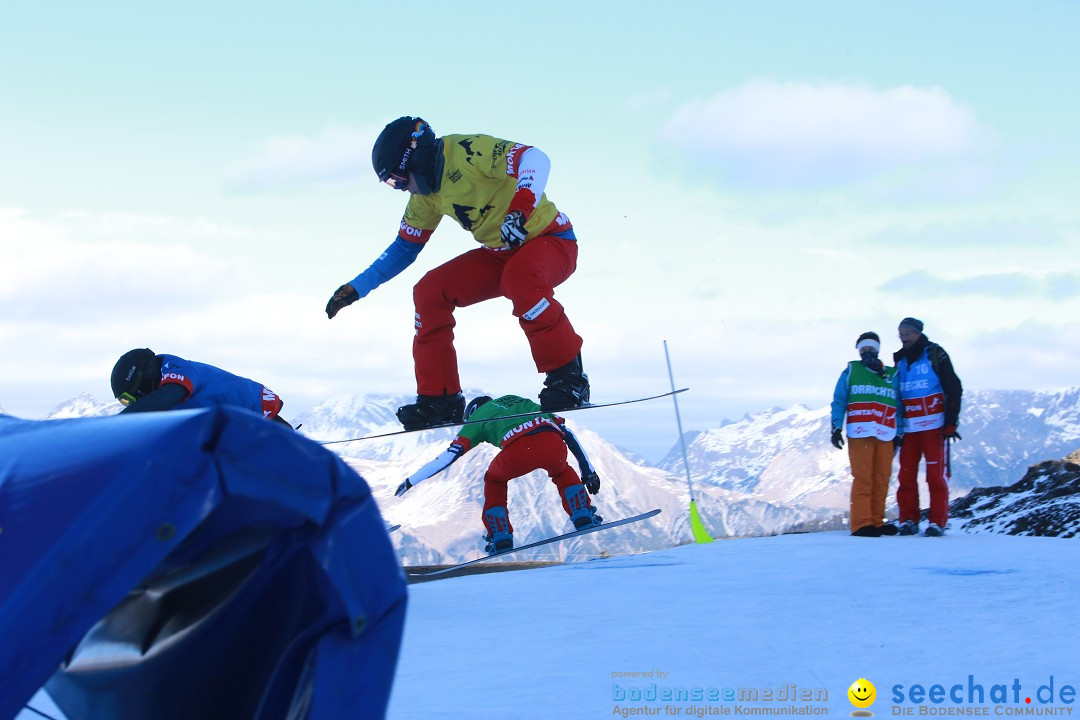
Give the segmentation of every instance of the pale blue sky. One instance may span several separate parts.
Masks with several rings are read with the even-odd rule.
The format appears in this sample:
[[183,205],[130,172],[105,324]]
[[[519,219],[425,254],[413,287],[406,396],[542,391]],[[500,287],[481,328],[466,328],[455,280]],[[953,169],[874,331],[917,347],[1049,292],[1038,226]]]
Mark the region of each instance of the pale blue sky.
[[[81,391],[108,398],[107,373],[121,351],[142,345],[212,363],[260,380],[282,394],[293,416],[336,393],[411,392],[411,285],[430,267],[472,247],[470,238],[446,221],[412,269],[329,322],[321,311],[330,293],[369,263],[392,240],[405,198],[377,184],[369,164],[371,139],[385,123],[403,114],[421,114],[441,133],[483,132],[540,146],[553,160],[549,196],[574,220],[582,246],[578,272],[557,293],[586,341],[584,355],[598,402],[665,389],[662,340],[670,344],[689,430],[774,405],[824,405],[860,331],[876,329],[893,351],[897,319],[915,314],[950,352],[970,389],[1075,386],[1080,336],[1080,99],[1076,82],[1080,4],[1073,2],[728,2],[665,2],[554,2],[520,7],[489,3],[198,3],[157,8],[144,3],[6,4],[0,17],[0,408],[34,418]],[[464,384],[490,391],[535,395],[540,384],[509,308],[497,302],[460,312],[458,334]],[[621,444],[651,456],[675,442],[669,406],[592,413],[589,423]]]

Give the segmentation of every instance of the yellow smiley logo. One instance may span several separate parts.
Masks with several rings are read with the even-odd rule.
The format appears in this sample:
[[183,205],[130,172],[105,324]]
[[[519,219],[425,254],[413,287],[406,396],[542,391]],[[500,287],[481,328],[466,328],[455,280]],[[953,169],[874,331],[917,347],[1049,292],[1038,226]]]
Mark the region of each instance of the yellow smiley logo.
[[871,706],[876,698],[876,690],[873,684],[864,678],[860,678],[848,688],[848,696],[851,703],[858,708],[866,708]]

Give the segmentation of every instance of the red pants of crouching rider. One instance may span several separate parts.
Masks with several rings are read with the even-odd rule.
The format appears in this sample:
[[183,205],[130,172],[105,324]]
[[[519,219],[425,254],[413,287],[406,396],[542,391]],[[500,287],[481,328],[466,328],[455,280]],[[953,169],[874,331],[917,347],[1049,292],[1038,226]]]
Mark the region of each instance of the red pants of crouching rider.
[[573,510],[569,506],[565,497],[564,489],[581,483],[580,477],[567,463],[567,447],[559,433],[551,430],[542,430],[529,435],[525,435],[515,439],[501,449],[491,462],[484,478],[485,505],[484,512],[492,507],[507,506],[507,484],[510,480],[540,469],[547,472],[558,491],[564,511],[570,516]]
[[942,428],[905,433],[900,452],[900,465],[898,476],[897,502],[900,522],[911,521],[918,523],[920,519],[920,505],[917,478],[920,459],[925,456],[925,476],[930,496],[928,521],[944,528],[947,522],[949,509],[948,470],[945,457],[945,440]]
[[547,235],[534,238],[516,250],[494,250],[484,247],[467,252],[428,272],[414,287],[416,333],[412,344],[418,395],[454,394],[461,391],[456,352],[453,345],[454,310],[501,296],[512,300],[512,310],[527,337],[538,372],[547,372],[566,365],[581,351],[582,339],[575,332],[560,303],[554,299],[554,288],[566,280],[576,268],[578,250],[577,241]]

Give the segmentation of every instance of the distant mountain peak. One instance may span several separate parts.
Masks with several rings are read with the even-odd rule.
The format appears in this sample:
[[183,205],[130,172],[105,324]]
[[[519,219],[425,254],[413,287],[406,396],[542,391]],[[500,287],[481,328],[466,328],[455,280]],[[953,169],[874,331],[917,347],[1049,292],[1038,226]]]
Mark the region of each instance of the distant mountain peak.
[[115,414],[122,409],[118,401],[99,402],[95,397],[88,393],[83,393],[54,408],[44,419],[56,419],[105,416]]
[[1015,535],[1074,537],[1080,535],[1080,465],[1073,462],[1052,460],[1031,467],[1021,480],[1008,487],[975,488],[968,495],[950,503],[950,524],[956,523],[969,532],[991,532]]

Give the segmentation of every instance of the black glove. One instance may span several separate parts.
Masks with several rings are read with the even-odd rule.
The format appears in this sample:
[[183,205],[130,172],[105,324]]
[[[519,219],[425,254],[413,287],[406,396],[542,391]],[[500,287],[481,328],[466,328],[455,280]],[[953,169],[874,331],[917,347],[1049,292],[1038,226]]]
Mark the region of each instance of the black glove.
[[896,435],[893,440],[894,448],[894,452],[899,451],[902,446],[903,442],[903,435]]
[[953,439],[958,440],[962,439],[955,425],[948,425],[944,427],[943,432],[944,438],[947,440],[951,440]]
[[332,297],[328,302],[326,308],[326,312],[328,319],[332,319],[343,308],[357,301],[360,298],[358,293],[351,284],[346,283],[338,288]]
[[832,445],[838,449],[843,449],[844,445],[844,442],[842,434],[842,428],[837,427],[832,429],[831,441]]
[[526,218],[523,212],[519,210],[514,210],[507,214],[504,218],[500,231],[500,240],[510,248],[517,248],[524,244],[527,238],[527,232],[525,229]]
[[596,472],[589,472],[582,475],[582,481],[590,495],[597,495],[600,487],[600,478]]
[[395,496],[400,497],[412,487],[413,487],[412,483],[407,479],[399,484],[395,491]]

